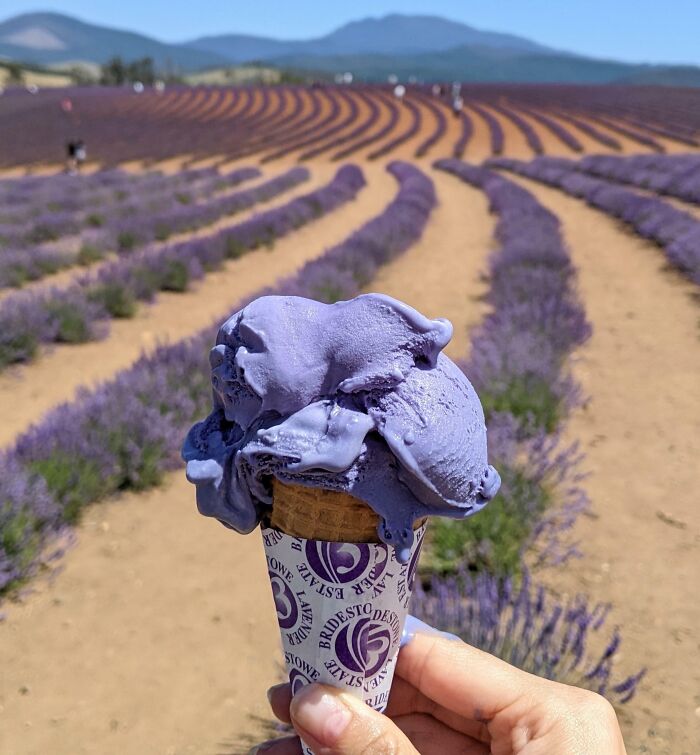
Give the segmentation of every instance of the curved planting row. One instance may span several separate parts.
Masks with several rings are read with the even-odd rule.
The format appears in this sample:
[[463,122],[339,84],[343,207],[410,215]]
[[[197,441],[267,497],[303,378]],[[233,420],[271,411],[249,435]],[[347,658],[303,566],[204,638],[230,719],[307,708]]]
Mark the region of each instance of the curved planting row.
[[[93,250],[101,252],[115,250],[121,253],[130,253],[135,249],[157,241],[164,241],[176,234],[194,231],[250,208],[263,201],[269,200],[295,187],[309,178],[309,174],[302,169],[293,168],[254,187],[217,197],[207,202],[189,205],[175,201],[167,211],[134,217],[120,218],[90,236],[89,243]],[[245,169],[246,176],[250,178],[261,175],[259,171]]]
[[599,143],[601,145],[617,151],[622,149],[620,142],[613,137],[606,133],[601,131],[585,120],[577,117],[569,113],[553,110],[553,114],[558,118],[570,123],[580,131]]
[[341,113],[340,94],[324,92],[331,104],[331,109],[327,116],[320,121],[311,125],[305,134],[290,134],[288,138],[282,140],[283,148],[265,155],[262,159],[263,163],[286,156],[292,152],[312,145],[320,139],[327,138],[348,127],[352,122],[357,113],[357,102],[343,93],[342,99],[349,107],[349,114],[338,120]]
[[425,156],[428,152],[443,136],[447,129],[447,119],[444,108],[435,104],[429,98],[418,93],[418,97],[421,102],[432,114],[436,121],[436,125],[433,131],[429,134],[425,140],[418,145],[414,153],[414,158],[419,158]]
[[23,208],[35,213],[50,210],[74,211],[109,201],[123,201],[126,197],[121,194],[131,190],[147,190],[156,193],[172,189],[177,190],[185,186],[220,175],[214,168],[201,168],[182,171],[173,175],[167,175],[159,172],[127,173],[121,170],[105,170],[87,175],[58,174],[47,176],[26,176],[0,180],[0,202],[2,206],[0,218],[4,221]]
[[[106,321],[112,317],[132,317],[135,313],[138,301],[151,301],[158,291],[186,291],[190,281],[220,267],[225,260],[235,258],[262,245],[273,245],[275,240],[337,208],[354,197],[365,182],[360,168],[350,165],[340,168],[331,182],[317,190],[292,200],[283,206],[259,213],[239,224],[222,229],[212,236],[187,240],[161,249],[124,258],[103,266],[97,273],[87,276],[69,288],[15,296],[4,300],[0,306],[0,369],[12,363],[29,361],[35,357],[40,343],[79,343],[104,336]],[[293,170],[309,175],[304,168]]]
[[540,138],[536,131],[531,124],[514,111],[502,105],[491,102],[488,102],[489,106],[494,110],[512,122],[518,128],[525,138],[526,141],[535,154],[539,155],[544,153],[544,148]]
[[[87,143],[90,156],[104,166],[135,159],[156,161],[182,154],[187,164],[212,154],[233,157],[261,152],[271,160],[297,149],[312,151],[340,136],[343,128],[358,127],[357,139],[370,135],[342,115],[355,97],[368,99],[372,110],[382,106],[387,86],[347,86],[315,85],[311,87],[291,86],[170,88],[165,94],[148,90],[140,94],[121,88],[72,88],[58,92],[40,91],[36,96],[18,92],[5,95],[0,102],[0,116],[3,122],[3,139],[0,145],[0,165],[28,165],[63,160],[66,141],[75,138],[78,130]],[[614,150],[620,145],[605,131],[612,130],[651,150],[664,151],[656,135],[697,148],[700,125],[700,103],[692,90],[633,87],[570,87],[554,85],[462,85],[461,91],[468,108],[474,107],[490,128],[493,154],[502,154],[501,118],[509,118],[522,130],[535,152],[539,152],[537,131],[530,126],[542,124],[572,149],[577,150],[576,137],[546,114],[552,113]],[[404,101],[414,117],[417,97],[438,116],[438,130],[450,104],[430,96],[424,87],[409,84]],[[383,134],[397,146],[420,131],[410,126],[408,135],[396,119],[395,128]],[[439,133],[425,131],[423,151],[439,142]],[[71,115],[61,110],[61,101],[68,96],[74,102]],[[538,122],[531,125],[518,115],[518,110]],[[348,151],[352,146],[349,140],[343,142]],[[500,109],[498,118],[490,109]]]
[[[324,141],[319,145],[311,149],[306,151],[299,156],[298,160],[307,160],[317,156],[325,151],[336,148],[353,141],[359,138],[364,132],[375,124],[379,117],[380,109],[374,99],[367,96],[360,90],[355,93],[364,103],[368,109],[368,113],[366,117],[360,121],[352,130],[333,139],[330,142]],[[348,125],[354,123],[358,118],[359,110],[356,100],[352,96],[352,106],[351,115],[352,119]]]
[[394,129],[399,119],[399,108],[391,97],[387,97],[381,91],[377,91],[375,95],[379,100],[389,111],[389,118],[386,124],[377,132],[368,136],[338,152],[334,154],[331,159],[336,160],[344,159],[353,154],[387,137]]
[[603,178],[627,184],[678,198],[691,203],[700,204],[700,154],[685,154],[683,155],[636,155],[623,157],[619,156],[595,155],[588,156],[573,164],[572,168]]
[[461,124],[461,133],[453,148],[452,158],[460,158],[463,156],[467,146],[473,135],[474,131],[473,119],[468,115],[466,111],[462,110],[460,114]]
[[390,153],[401,145],[415,136],[419,133],[421,127],[422,117],[420,110],[416,104],[409,98],[405,98],[401,101],[405,108],[410,112],[411,120],[407,128],[388,142],[372,152],[368,155],[368,159],[374,160],[384,156]]
[[[292,176],[276,178],[254,189],[241,191],[201,203],[206,198],[262,175],[257,168],[241,168],[223,176],[217,175],[187,190],[170,191],[152,196],[147,187],[128,192],[128,202],[121,197],[107,207],[100,205],[89,212],[78,211],[70,212],[64,211],[44,213],[27,224],[28,231],[14,240],[13,248],[0,251],[0,288],[21,287],[24,283],[41,279],[59,270],[78,265],[86,265],[102,259],[110,249],[125,252],[153,241],[163,241],[173,234],[196,229],[269,198],[295,185],[300,178]],[[41,242],[53,242],[66,235],[79,233],[87,227],[81,248],[69,249],[37,245]],[[52,176],[45,180],[51,184]]]
[[502,154],[504,145],[504,133],[500,121],[490,112],[479,105],[470,101],[469,106],[484,120],[488,127],[490,136],[491,149],[492,155],[498,155]]
[[489,162],[495,167],[506,169],[563,190],[568,194],[583,199],[592,206],[626,223],[643,238],[656,242],[663,250],[672,265],[677,268],[692,281],[700,284],[700,221],[695,217],[656,197],[645,196],[582,173],[574,169],[568,161],[555,158],[539,158],[529,163],[507,158],[502,158]]
[[[503,479],[500,506],[486,509],[472,522],[444,522],[433,527],[433,531],[459,529],[466,546],[461,556],[496,573],[510,573],[519,566],[522,548],[538,545],[541,560],[561,557],[561,537],[587,503],[584,494],[574,486],[561,494],[561,501],[552,511],[551,489],[574,479],[572,466],[576,460],[573,450],[557,452],[558,434],[569,409],[579,401],[579,389],[568,370],[567,357],[590,336],[590,328],[575,288],[575,270],[562,239],[558,219],[542,206],[531,193],[487,169],[451,159],[438,161],[435,166],[484,191],[498,220],[495,235],[499,246],[490,257],[488,301],[492,309],[472,336],[471,354],[465,370],[481,398],[489,423],[490,448]],[[498,525],[507,529],[484,550],[481,542]]]
[[[5,534],[0,541],[0,594],[31,575],[38,565],[45,545],[77,520],[83,507],[123,489],[140,490],[158,484],[166,470],[181,467],[179,453],[182,439],[190,425],[207,411],[210,391],[210,373],[207,356],[215,334],[214,326],[193,337],[155,351],[95,390],[86,390],[73,402],[54,409],[45,419],[18,439],[14,448],[0,456],[0,530]],[[388,167],[401,185],[396,196],[383,212],[321,257],[313,269],[310,262],[299,273],[279,285],[256,294],[283,292],[309,296],[319,295],[331,302],[338,291],[344,296],[354,296],[373,269],[404,251],[420,237],[436,200],[432,182],[416,168],[403,162]],[[221,320],[250,299],[223,310]],[[360,171],[353,169],[355,186]]]
[[626,126],[620,121],[613,121],[598,114],[593,114],[587,113],[586,117],[613,131],[634,141],[641,145],[649,148],[656,152],[662,153],[665,152],[664,147],[651,136],[632,128]]
[[522,105],[518,105],[520,110],[541,124],[553,134],[559,141],[570,149],[575,152],[583,152],[583,146],[581,143],[570,130],[564,127],[561,123],[545,114]]
[[498,220],[495,235],[498,244],[489,261],[487,298],[492,310],[473,333],[469,361],[463,366],[481,397],[489,425],[489,450],[503,478],[498,506],[488,507],[469,523],[437,520],[432,525],[427,553],[441,570],[456,571],[455,577],[434,576],[429,594],[418,587],[412,609],[431,624],[458,634],[471,643],[533,673],[591,688],[619,703],[629,701],[645,671],[617,682],[612,679],[613,658],[619,649],[620,635],[616,629],[601,655],[587,658],[586,639],[603,625],[608,609],[602,605],[592,606],[581,596],[565,603],[546,596],[543,586],[534,587],[523,564],[524,552],[536,549],[540,562],[560,563],[573,553],[567,534],[579,514],[589,506],[585,493],[578,485],[576,447],[559,450],[559,436],[568,409],[578,400],[578,388],[568,370],[568,356],[591,335],[575,285],[575,271],[561,236],[559,221],[527,191],[487,169],[452,160],[438,161],[435,166],[484,191]]

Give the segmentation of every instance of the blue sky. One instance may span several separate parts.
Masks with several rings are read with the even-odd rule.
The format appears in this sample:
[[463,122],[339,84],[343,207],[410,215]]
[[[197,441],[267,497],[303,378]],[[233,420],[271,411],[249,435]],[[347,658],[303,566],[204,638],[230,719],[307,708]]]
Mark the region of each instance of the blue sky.
[[[344,3],[320,0],[227,0],[200,0],[177,3],[167,0],[62,0],[58,3],[38,7],[75,15],[87,21],[139,31],[166,41],[178,41],[207,34],[242,32],[282,38],[307,38],[321,35],[350,20],[392,12],[434,14],[465,22],[478,28],[514,33],[557,48],[597,56],[637,62],[700,63],[700,0],[480,0],[404,0],[393,2],[382,0],[354,0]],[[0,6],[0,19],[39,8],[24,0],[3,0]]]

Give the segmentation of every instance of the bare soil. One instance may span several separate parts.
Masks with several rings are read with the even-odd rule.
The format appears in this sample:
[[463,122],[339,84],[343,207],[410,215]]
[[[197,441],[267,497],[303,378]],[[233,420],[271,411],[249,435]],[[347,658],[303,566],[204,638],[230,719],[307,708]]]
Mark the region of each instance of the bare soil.
[[[43,354],[34,363],[8,370],[0,376],[0,412],[4,420],[0,425],[0,446],[5,445],[56,404],[71,399],[79,385],[94,385],[131,364],[142,352],[150,350],[160,343],[185,337],[223,318],[244,297],[284,276],[289,275],[330,246],[342,240],[366,220],[380,212],[396,193],[396,182],[381,165],[369,164],[365,170],[368,186],[361,190],[355,200],[279,240],[271,250],[259,249],[227,263],[222,270],[209,274],[184,293],[160,293],[154,304],[141,306],[133,319],[112,321],[109,336],[106,340],[75,345],[60,345]],[[336,164],[320,163],[313,168],[313,180],[306,184],[306,191],[329,180],[337,168]]]
[[700,571],[700,521],[697,492],[700,487],[700,404],[697,381],[700,373],[699,313],[694,287],[677,273],[667,269],[661,249],[626,232],[622,225],[575,199],[529,181],[518,179],[559,216],[578,272],[579,287],[593,330],[592,338],[574,359],[574,372],[589,397],[588,405],[573,415],[566,430],[571,440],[579,440],[586,455],[584,466],[589,475],[584,484],[594,505],[591,516],[580,518],[574,534],[585,556],[565,569],[555,569],[542,576],[555,590],[568,595],[580,592],[614,605],[613,622],[620,625],[624,639],[619,674],[627,674],[645,665],[649,671],[636,698],[621,713],[629,752],[674,755],[695,753],[700,736],[700,668],[697,663],[700,640],[700,604],[697,599],[697,582]]
[[[196,513],[193,490],[178,471],[158,490],[116,499],[89,508],[58,573],[35,580],[21,603],[7,603],[0,634],[0,752],[15,755],[51,755],[168,753],[172,755],[232,753],[262,733],[255,716],[268,716],[263,690],[281,677],[277,630],[258,536],[240,537]],[[567,436],[582,441],[593,512],[576,526],[585,556],[564,568],[538,575],[563,596],[583,591],[594,599],[614,602],[613,623],[620,623],[624,640],[620,676],[648,665],[649,671],[638,695],[621,713],[629,753],[677,754],[697,752],[700,701],[700,673],[697,668],[700,616],[695,586],[700,569],[700,520],[697,509],[700,414],[697,387],[700,364],[698,310],[689,283],[666,269],[662,251],[625,231],[617,222],[556,191],[518,178],[559,215],[579,273],[579,288],[595,332],[573,360],[573,370],[591,399],[568,422]],[[253,252],[207,278],[184,295],[162,295],[132,321],[115,322],[105,342],[56,349],[31,366],[0,377],[1,446],[58,402],[70,399],[78,385],[107,379],[161,339],[181,338],[219,319],[242,297],[296,269],[379,212],[395,193],[395,183],[381,164],[364,165],[369,184],[352,203],[277,243],[272,251]],[[456,336],[447,351],[457,360],[467,353],[469,329],[483,316],[481,271],[485,268],[493,226],[483,195],[445,174],[432,171],[440,202],[420,243],[382,270],[369,288],[401,297],[430,316],[447,315],[454,323]],[[490,152],[486,126],[474,112],[475,136],[466,153],[471,160]],[[323,183],[337,166],[315,161],[312,183]],[[507,152],[528,146],[506,125]],[[405,147],[406,157],[425,136],[424,132]]]

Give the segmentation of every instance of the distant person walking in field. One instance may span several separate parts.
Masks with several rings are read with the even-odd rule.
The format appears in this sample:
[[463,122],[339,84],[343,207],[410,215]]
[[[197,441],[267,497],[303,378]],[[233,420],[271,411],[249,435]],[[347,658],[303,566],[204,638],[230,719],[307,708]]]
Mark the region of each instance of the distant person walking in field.
[[455,117],[459,117],[462,111],[463,107],[463,98],[459,95],[453,96],[452,105],[452,110]]
[[71,141],[66,145],[67,153],[67,172],[73,175],[79,173],[82,165],[85,161],[87,156],[85,144],[83,140],[80,139],[75,141]]

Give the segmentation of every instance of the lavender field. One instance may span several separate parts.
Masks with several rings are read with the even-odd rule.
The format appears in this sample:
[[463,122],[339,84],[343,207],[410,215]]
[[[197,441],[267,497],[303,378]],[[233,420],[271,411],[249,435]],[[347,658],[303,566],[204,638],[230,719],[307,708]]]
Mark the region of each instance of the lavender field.
[[[700,282],[700,94],[694,89],[463,84],[457,109],[449,86],[410,85],[400,98],[389,85],[273,85],[128,89],[8,90],[0,99],[0,396],[3,414],[0,466],[0,752],[75,754],[75,742],[93,741],[98,752],[126,751],[137,737],[159,752],[212,752],[235,731],[260,729],[265,686],[278,675],[276,629],[267,595],[247,577],[264,573],[263,550],[198,516],[178,457],[184,433],[207,412],[210,397],[207,354],[218,324],[261,293],[293,294],[333,303],[380,287],[432,317],[450,314],[457,335],[448,350],[478,390],[488,422],[490,455],[504,482],[498,498],[472,520],[431,522],[412,609],[419,617],[533,673],[596,690],[617,706],[629,752],[691,753],[698,721],[698,672],[689,661],[699,642],[700,614],[692,593],[700,560],[696,498],[700,436],[697,286]],[[67,97],[88,147],[88,162],[70,175],[62,167],[60,145],[75,126],[60,107]],[[246,660],[241,670],[225,650],[234,644]],[[234,596],[247,620],[236,618]]]

